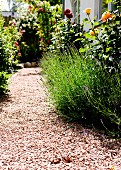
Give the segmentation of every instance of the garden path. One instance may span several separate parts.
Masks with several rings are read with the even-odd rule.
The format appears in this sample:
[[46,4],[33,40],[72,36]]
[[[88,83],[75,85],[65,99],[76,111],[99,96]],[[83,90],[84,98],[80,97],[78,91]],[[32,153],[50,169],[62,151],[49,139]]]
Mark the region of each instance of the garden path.
[[54,107],[50,104],[47,90],[43,83],[43,79],[39,68],[23,68],[10,79],[10,88],[9,97],[3,100],[0,100],[0,170],[104,170],[109,169],[114,165],[116,166],[116,170],[121,170],[121,145],[120,141],[111,140],[97,132],[92,131],[79,125],[75,123],[65,123],[55,114]]

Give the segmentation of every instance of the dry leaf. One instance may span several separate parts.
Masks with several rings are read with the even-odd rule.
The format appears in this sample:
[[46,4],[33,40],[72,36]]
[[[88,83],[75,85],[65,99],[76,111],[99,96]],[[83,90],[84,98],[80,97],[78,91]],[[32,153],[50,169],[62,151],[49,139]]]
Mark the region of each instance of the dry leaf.
[[68,156],[64,156],[62,157],[64,162],[68,163],[72,162],[72,159]]
[[116,170],[115,166],[114,165],[109,169],[112,170]]
[[51,164],[56,164],[60,163],[61,159],[59,158],[55,158],[51,160]]

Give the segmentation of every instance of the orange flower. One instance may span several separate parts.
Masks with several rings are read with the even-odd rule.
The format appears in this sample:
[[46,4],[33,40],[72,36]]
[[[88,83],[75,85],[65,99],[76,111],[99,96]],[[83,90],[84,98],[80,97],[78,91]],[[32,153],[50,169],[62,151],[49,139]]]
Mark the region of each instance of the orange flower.
[[86,8],[85,11],[86,14],[89,15],[90,15],[91,11],[91,8]]
[[102,15],[101,19],[103,20],[101,21],[107,21],[107,19],[112,18],[112,14],[109,12],[104,12]]
[[93,30],[89,30],[91,31],[89,32],[91,36],[95,36],[95,32]]

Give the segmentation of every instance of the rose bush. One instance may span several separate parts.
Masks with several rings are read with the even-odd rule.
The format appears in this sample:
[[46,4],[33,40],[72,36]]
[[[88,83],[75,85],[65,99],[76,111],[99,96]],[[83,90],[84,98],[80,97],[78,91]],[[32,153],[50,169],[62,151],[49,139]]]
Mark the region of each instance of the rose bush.
[[77,24],[75,24],[75,23],[71,21],[71,19],[73,16],[72,11],[71,13],[70,9],[65,9],[64,12],[65,17],[66,15],[66,19],[62,19],[62,18],[60,15],[57,19],[56,17],[56,25],[53,25],[54,32],[53,30],[52,34],[51,45],[50,44],[49,49],[55,51],[55,52],[59,50],[62,52],[63,51],[67,50],[67,46],[68,48],[72,43],[78,50],[82,44],[80,44],[80,42],[75,41],[76,39],[80,37],[80,32],[81,32],[85,31],[83,29],[83,25]]
[[[114,72],[119,71],[120,73],[121,59],[121,44],[120,46],[121,38],[121,31],[120,33],[121,27],[121,17],[119,13],[120,12],[115,13],[107,11],[103,13],[101,18],[102,22],[100,25],[98,22],[94,22],[94,21],[90,19],[90,14],[85,11],[88,19],[88,23],[90,23],[90,31],[83,34],[81,33],[85,39],[84,41],[86,42],[84,47],[82,48],[80,48],[80,52],[86,53],[84,54],[88,56],[90,55],[91,58],[96,60],[98,64],[102,66],[107,70],[110,72]],[[79,41],[77,40],[83,41],[81,38],[76,40]],[[86,21],[87,23],[87,18]]]
[[[43,52],[47,51],[49,46],[51,43],[52,32],[54,31],[53,25],[55,25],[57,18],[62,12],[62,5],[57,5],[54,7],[50,6],[50,3],[46,1],[41,1],[35,0],[37,1],[23,1],[26,5],[24,9],[23,6],[18,10],[20,18],[17,24],[20,31],[21,32],[23,32],[20,42],[20,50],[22,55],[21,59],[23,60],[21,61],[30,61],[37,60],[42,57]],[[60,9],[61,7],[61,11]]]
[[5,93],[6,93],[7,89],[7,80],[8,78],[7,73],[12,73],[14,70],[20,56],[20,51],[18,44],[16,44],[16,42],[19,38],[19,34],[17,29],[15,20],[11,21],[6,27],[4,25],[5,21],[1,14],[0,17],[0,49],[0,94]]
[[[0,37],[2,46],[2,50],[4,50],[4,54],[6,57],[1,58],[1,64],[2,70],[7,71],[10,69],[14,69],[14,65],[16,65],[20,56],[20,50],[19,46],[15,44],[19,39],[20,38],[18,30],[16,25],[16,21],[14,20],[10,21],[8,25],[9,26],[4,26],[4,19],[1,15],[0,21],[1,19],[0,29],[1,33]],[[7,62],[4,62],[5,61]]]

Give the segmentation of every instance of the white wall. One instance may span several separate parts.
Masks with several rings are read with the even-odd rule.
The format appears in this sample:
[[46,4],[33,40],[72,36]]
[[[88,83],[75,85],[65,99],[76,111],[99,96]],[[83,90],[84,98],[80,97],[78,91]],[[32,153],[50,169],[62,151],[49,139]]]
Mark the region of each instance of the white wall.
[[86,8],[91,8],[91,12],[90,17],[92,20],[95,16],[97,20],[100,19],[100,15],[99,17],[100,13],[100,0],[81,0],[80,9],[80,20],[82,23],[82,20],[86,17],[88,16],[83,12]]
[[[72,5],[71,1],[73,0],[65,0],[65,9],[68,8],[72,11]],[[74,21],[72,17],[71,21],[73,22]]]
[[68,8],[71,10],[72,10],[71,0],[65,0],[65,9]]

